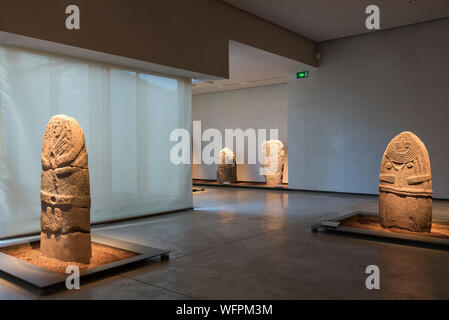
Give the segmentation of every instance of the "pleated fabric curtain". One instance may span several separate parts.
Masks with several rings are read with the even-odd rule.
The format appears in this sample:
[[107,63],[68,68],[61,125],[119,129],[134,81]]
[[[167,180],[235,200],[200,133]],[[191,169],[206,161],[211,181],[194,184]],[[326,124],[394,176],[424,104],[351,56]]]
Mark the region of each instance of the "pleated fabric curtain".
[[170,151],[175,142],[170,142],[170,132],[177,128],[191,129],[191,84],[190,79],[168,77],[130,70],[93,62],[6,46],[0,46],[0,221],[0,239],[40,231],[40,195],[41,149],[44,130],[52,115],[65,114],[76,118],[84,130],[89,159],[92,204],[91,222],[96,223],[162,212],[192,207],[191,169],[190,165],[173,165],[170,160]]

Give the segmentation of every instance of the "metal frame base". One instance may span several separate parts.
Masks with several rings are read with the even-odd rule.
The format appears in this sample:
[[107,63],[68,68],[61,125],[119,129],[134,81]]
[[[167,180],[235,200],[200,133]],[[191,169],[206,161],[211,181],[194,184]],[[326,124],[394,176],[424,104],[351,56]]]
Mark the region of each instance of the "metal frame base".
[[[0,252],[0,276],[25,288],[36,292],[41,295],[45,295],[65,288],[65,283],[67,276],[62,275]],[[118,271],[119,268],[123,268],[151,258],[160,257],[161,261],[169,261],[169,251],[145,246],[115,239],[100,236],[92,235],[92,242],[95,243],[133,252],[137,254],[136,256],[126,259],[99,266],[95,268],[80,271],[80,281],[87,280],[111,270]],[[40,242],[40,237],[36,237],[29,240],[1,246],[4,248],[21,244]]]
[[[342,226],[341,222],[346,219],[356,216],[378,216],[378,214],[371,212],[357,211],[350,214],[327,220],[324,220],[317,224],[311,226],[311,232],[316,233],[322,231],[362,237],[380,241],[384,241],[408,245],[435,248],[445,250],[449,250],[449,239],[404,233],[390,232],[385,232],[360,228]],[[441,224],[449,225],[449,221],[445,220],[439,220],[435,219],[432,221]]]

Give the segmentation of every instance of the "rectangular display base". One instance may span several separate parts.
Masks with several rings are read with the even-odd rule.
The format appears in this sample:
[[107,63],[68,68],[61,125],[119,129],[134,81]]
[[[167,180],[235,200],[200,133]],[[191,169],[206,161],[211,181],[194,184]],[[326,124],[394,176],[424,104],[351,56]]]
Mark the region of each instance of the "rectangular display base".
[[[357,211],[347,215],[332,219],[324,220],[317,224],[311,227],[311,231],[316,233],[322,231],[363,237],[375,240],[385,241],[409,245],[435,248],[445,250],[449,250],[449,237],[444,233],[449,230],[449,221],[445,220],[439,220],[435,219],[432,221],[433,225],[438,227],[445,232],[441,233],[429,233],[421,234],[416,232],[400,231],[396,229],[393,231],[384,229],[375,225],[375,221],[378,220],[378,214],[370,212]],[[366,221],[365,227],[362,223],[350,223],[350,221]]]
[[[0,251],[0,276],[19,285],[42,295],[48,294],[65,288],[65,283],[69,274],[65,275],[44,268],[7,254]],[[115,239],[100,236],[92,235],[92,244],[96,244],[116,249],[128,251],[135,254],[128,258],[101,265],[90,269],[80,270],[80,281],[90,279],[96,276],[111,270],[118,271],[118,269],[152,258],[159,257],[163,260],[169,260],[169,251],[145,246]],[[40,241],[39,236],[25,242],[16,243],[0,247],[0,249],[6,249],[20,246],[20,244],[34,246],[39,245]]]
[[223,187],[246,188],[253,189],[257,189],[280,190],[288,190],[288,185],[287,183],[279,185],[270,186],[263,182],[244,182],[240,181],[232,183],[228,182],[223,183],[219,183],[215,180],[207,180],[193,179],[193,186],[200,186]]

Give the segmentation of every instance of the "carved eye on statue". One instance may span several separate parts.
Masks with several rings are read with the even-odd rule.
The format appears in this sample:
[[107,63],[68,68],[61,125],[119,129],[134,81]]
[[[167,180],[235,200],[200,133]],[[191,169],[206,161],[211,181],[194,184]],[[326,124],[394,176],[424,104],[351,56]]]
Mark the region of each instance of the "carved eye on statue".
[[412,167],[413,169],[413,163],[408,163],[407,166],[407,168],[411,169]]
[[386,169],[389,170],[392,168],[392,164],[388,162],[386,165]]

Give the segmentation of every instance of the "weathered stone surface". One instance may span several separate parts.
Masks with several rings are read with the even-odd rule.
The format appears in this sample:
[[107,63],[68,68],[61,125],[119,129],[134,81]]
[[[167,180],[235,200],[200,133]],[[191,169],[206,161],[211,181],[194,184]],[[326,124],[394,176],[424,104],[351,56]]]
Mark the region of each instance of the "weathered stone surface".
[[88,162],[88,158],[83,131],[75,119],[64,115],[59,115],[51,118],[45,131],[42,149],[41,200],[41,252],[46,256],[65,261],[88,263],[91,256],[90,225],[90,208],[91,204]]
[[41,216],[41,232],[60,234],[58,233],[65,234],[76,231],[90,233],[90,224],[89,209],[70,206],[56,206],[53,208],[47,204],[42,207]]
[[41,232],[40,252],[45,256],[68,262],[76,262],[88,264],[90,261],[92,255],[91,250],[91,237],[90,233],[78,232],[63,234],[56,234]]
[[278,140],[271,140],[265,141],[262,145],[262,155],[263,167],[266,183],[268,185],[272,186],[281,185],[283,180],[284,158],[284,147],[282,142]]
[[83,131],[75,119],[64,115],[60,115],[52,117],[46,128],[42,150],[42,164],[43,170],[66,167],[73,163],[80,155],[81,150],[85,147],[85,141]]
[[283,174],[283,178],[282,183],[287,184],[288,184],[288,146],[285,146],[284,144],[284,163]]
[[426,147],[418,137],[410,132],[402,132],[393,139],[389,144],[383,156],[380,170],[379,201],[380,218],[381,226],[387,228],[396,227],[418,232],[430,232],[432,221],[432,181],[430,161]]
[[226,182],[233,183],[237,181],[236,161],[236,157],[234,153],[229,148],[225,148],[220,151],[218,156],[217,173],[217,183],[224,183]]

